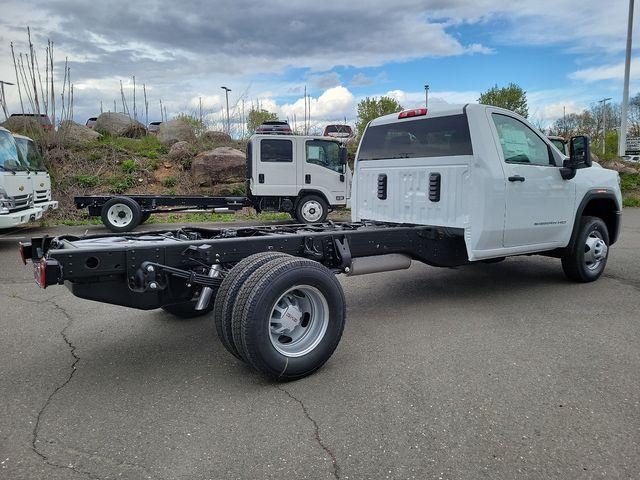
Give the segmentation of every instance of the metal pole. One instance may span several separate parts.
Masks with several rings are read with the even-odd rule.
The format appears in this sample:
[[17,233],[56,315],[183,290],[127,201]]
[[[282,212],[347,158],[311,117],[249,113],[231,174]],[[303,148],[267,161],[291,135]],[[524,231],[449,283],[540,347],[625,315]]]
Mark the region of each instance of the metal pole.
[[428,108],[428,97],[429,85],[427,84],[424,85],[425,91],[425,108]]
[[627,124],[629,91],[629,85],[630,67],[632,43],[633,18],[634,8],[634,0],[629,0],[628,24],[626,49],[625,68],[623,94],[621,109],[621,122],[619,136],[618,152],[619,156],[624,156],[626,148]]
[[608,98],[604,98],[598,101],[598,103],[601,103],[603,128],[602,129],[602,152],[603,156],[605,153],[606,127],[606,102],[612,99],[609,96]]
[[14,85],[13,83],[2,81],[0,79],[0,103],[2,107],[5,118],[8,119],[9,118],[6,101],[4,85]]
[[228,93],[232,90],[224,86],[220,87],[225,90],[226,102],[226,106],[227,126],[227,134],[231,135],[230,134],[230,123],[229,108],[229,104]]

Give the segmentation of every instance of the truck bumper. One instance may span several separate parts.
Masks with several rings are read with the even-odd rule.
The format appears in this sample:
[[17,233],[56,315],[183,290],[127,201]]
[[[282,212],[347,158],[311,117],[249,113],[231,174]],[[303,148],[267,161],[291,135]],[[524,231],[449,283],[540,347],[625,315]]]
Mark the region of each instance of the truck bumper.
[[29,222],[38,220],[42,217],[43,209],[39,206],[17,212],[13,212],[6,214],[0,214],[0,228],[8,228],[18,226]]
[[45,202],[37,203],[35,204],[36,208],[41,208],[43,212],[45,212],[49,210],[54,210],[59,208],[59,204],[58,201],[47,201],[49,202]]

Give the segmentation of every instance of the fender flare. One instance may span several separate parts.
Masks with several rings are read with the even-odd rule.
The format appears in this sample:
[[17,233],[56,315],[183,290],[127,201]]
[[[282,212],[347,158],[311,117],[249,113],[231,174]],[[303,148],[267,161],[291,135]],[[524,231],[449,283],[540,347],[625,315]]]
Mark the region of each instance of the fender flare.
[[576,210],[573,228],[570,241],[566,249],[573,250],[577,237],[579,228],[580,220],[587,206],[593,200],[602,199],[612,201],[616,208],[612,213],[609,223],[612,223],[613,228],[608,224],[609,231],[610,245],[613,245],[618,239],[621,221],[622,209],[618,202],[615,194],[611,190],[595,189],[587,191]]

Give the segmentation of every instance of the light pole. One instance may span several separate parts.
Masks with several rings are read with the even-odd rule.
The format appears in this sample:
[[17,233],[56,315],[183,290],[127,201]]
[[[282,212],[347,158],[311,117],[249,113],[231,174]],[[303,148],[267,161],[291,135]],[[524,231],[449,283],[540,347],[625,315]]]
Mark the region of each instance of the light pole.
[[601,106],[602,114],[603,129],[602,134],[602,152],[603,156],[605,154],[606,126],[606,102],[612,99],[609,96],[608,98],[604,98],[598,101],[598,103],[601,103],[602,107]]
[[625,68],[624,79],[623,96],[621,108],[621,120],[619,137],[618,152],[619,156],[623,156],[625,154],[626,146],[627,124],[628,109],[629,89],[630,66],[632,42],[633,19],[634,5],[634,0],[629,0],[628,24],[626,49]]
[[6,120],[9,117],[6,104],[6,100],[4,86],[7,85],[15,85],[12,83],[0,80],[0,104],[2,105],[3,113],[4,113]]
[[425,91],[425,108],[428,108],[428,97],[429,85],[427,84],[424,85]]
[[225,90],[226,100],[226,106],[227,126],[227,134],[231,135],[230,134],[230,125],[229,108],[229,104],[228,93],[232,90],[224,86],[220,87]]

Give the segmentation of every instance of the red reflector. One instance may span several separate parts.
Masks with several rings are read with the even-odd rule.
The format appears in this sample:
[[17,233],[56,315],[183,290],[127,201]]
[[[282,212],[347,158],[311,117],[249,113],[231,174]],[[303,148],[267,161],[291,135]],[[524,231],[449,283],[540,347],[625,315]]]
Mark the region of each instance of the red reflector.
[[42,259],[41,261],[34,265],[34,275],[36,282],[41,288],[45,289],[47,285],[46,284],[46,260]]
[[417,109],[407,110],[400,112],[400,113],[398,117],[399,119],[413,117],[418,116],[422,116],[427,114],[427,109],[425,108],[421,108]]

